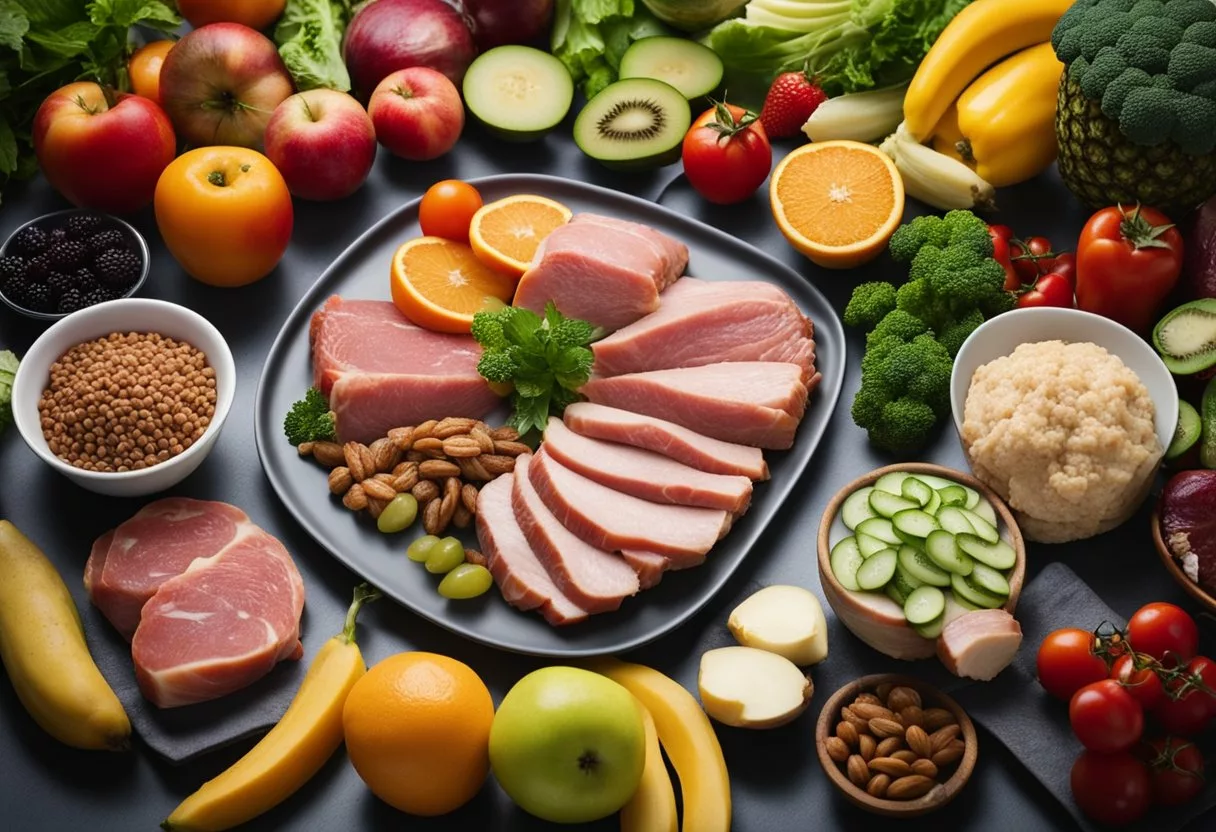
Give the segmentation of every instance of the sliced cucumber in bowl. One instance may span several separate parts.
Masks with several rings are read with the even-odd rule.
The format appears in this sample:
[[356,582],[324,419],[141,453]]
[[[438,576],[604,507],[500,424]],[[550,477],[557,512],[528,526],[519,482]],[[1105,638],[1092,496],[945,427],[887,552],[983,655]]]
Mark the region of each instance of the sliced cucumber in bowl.
[[870,494],[874,491],[874,487],[864,487],[852,492],[844,501],[840,510],[841,519],[845,526],[852,531],[856,531],[858,525],[868,519],[878,516],[877,512],[870,506],[869,499]]
[[950,583],[950,572],[939,567],[923,552],[910,545],[904,545],[898,550],[899,564],[911,575],[926,584],[941,587],[948,587]]
[[946,600],[942,591],[936,587],[926,585],[918,588],[908,595],[904,608],[904,614],[909,623],[913,625],[926,625],[944,615]]
[[885,551],[880,552],[865,560],[858,569],[856,575],[856,582],[860,589],[869,591],[880,590],[894,577],[898,561],[896,551],[891,548]]

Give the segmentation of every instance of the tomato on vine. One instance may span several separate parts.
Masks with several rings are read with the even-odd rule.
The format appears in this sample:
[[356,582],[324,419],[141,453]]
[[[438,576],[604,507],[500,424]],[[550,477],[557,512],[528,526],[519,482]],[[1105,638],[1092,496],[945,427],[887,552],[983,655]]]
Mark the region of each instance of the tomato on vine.
[[1179,737],[1167,736],[1145,744],[1140,752],[1149,769],[1153,802],[1158,805],[1167,806],[1179,805],[1193,800],[1203,791],[1205,784],[1203,756],[1194,742]]
[[1094,633],[1076,628],[1065,628],[1050,633],[1040,645],[1036,659],[1038,677],[1044,689],[1053,696],[1068,701],[1080,688],[1109,677],[1109,670],[1105,659],[1095,651],[1099,643]]
[[1085,751],[1076,760],[1070,773],[1070,785],[1074,800],[1085,815],[1098,823],[1115,826],[1127,825],[1141,818],[1147,811],[1151,802],[1151,781],[1147,766],[1129,751],[1107,754]]
[[1193,618],[1178,606],[1165,602],[1154,602],[1141,607],[1130,619],[1126,628],[1127,638],[1137,652],[1149,655],[1168,666],[1185,663],[1195,656],[1198,648],[1199,634],[1198,628]]
[[1165,693],[1161,678],[1157,671],[1156,660],[1144,654],[1127,653],[1119,657],[1112,666],[1110,677],[1120,683],[1141,705],[1144,710],[1148,711],[1158,706],[1164,697]]
[[1072,698],[1069,705],[1069,718],[1074,733],[1086,748],[1101,753],[1112,753],[1133,748],[1140,740],[1143,732],[1144,714],[1140,703],[1118,682],[1112,679],[1104,679],[1081,688]]

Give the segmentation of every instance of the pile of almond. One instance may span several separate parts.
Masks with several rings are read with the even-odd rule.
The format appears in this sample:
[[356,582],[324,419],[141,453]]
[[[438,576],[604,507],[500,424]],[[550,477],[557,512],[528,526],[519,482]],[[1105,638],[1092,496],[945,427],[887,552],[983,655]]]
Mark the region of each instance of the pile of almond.
[[826,752],[841,768],[852,783],[874,797],[895,800],[912,800],[923,796],[949,777],[947,772],[959,762],[964,752],[964,742],[960,737],[960,727],[951,711],[941,708],[924,708],[920,694],[910,687],[881,684],[872,692],[860,693],[851,704],[841,709],[841,719],[835,726],[834,735],[824,740]]
[[343,505],[355,512],[365,511],[375,520],[397,494],[409,492],[416,498],[426,534],[442,535],[449,525],[466,529],[475,515],[479,486],[514,469],[515,457],[531,449],[519,440],[519,433],[510,427],[491,428],[485,423],[471,418],[449,417],[442,420],[430,420],[419,425],[395,428],[369,445],[356,442],[340,443],[321,441],[298,445],[301,456],[310,456],[330,470],[328,481],[330,492],[341,497]]

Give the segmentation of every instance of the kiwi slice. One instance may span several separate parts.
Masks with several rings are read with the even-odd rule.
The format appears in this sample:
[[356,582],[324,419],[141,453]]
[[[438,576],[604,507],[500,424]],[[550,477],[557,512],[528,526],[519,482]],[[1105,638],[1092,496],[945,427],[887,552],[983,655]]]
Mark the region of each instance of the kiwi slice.
[[1152,335],[1153,344],[1160,354],[1164,363],[1171,372],[1180,375],[1188,375],[1198,373],[1216,365],[1216,299],[1207,298],[1186,303],[1169,312],[1157,323]]
[[1175,433],[1165,454],[1166,460],[1173,460],[1186,454],[1200,439],[1202,432],[1202,421],[1196,408],[1184,400],[1180,400],[1178,421]]
[[614,82],[588,101],[576,118],[573,131],[575,141],[583,152],[610,168],[633,170],[657,167],[675,162],[680,158],[682,141],[691,124],[691,114],[688,102],[680,91],[666,83],[649,78],[636,78]]

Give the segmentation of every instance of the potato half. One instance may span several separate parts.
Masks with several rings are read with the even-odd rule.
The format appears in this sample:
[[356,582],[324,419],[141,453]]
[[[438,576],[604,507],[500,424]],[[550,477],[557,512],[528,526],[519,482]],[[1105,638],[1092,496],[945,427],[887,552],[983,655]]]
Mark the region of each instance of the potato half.
[[710,650],[702,655],[698,683],[702,704],[707,714],[721,723],[735,727],[764,729],[784,725],[806,710],[813,693],[813,683],[789,660],[777,654],[749,647],[737,646]]
[[817,597],[807,589],[788,585],[773,585],[757,591],[734,609],[728,618],[728,628],[740,644],[778,654],[800,666],[815,664],[827,659],[828,651],[827,625],[822,607]]

